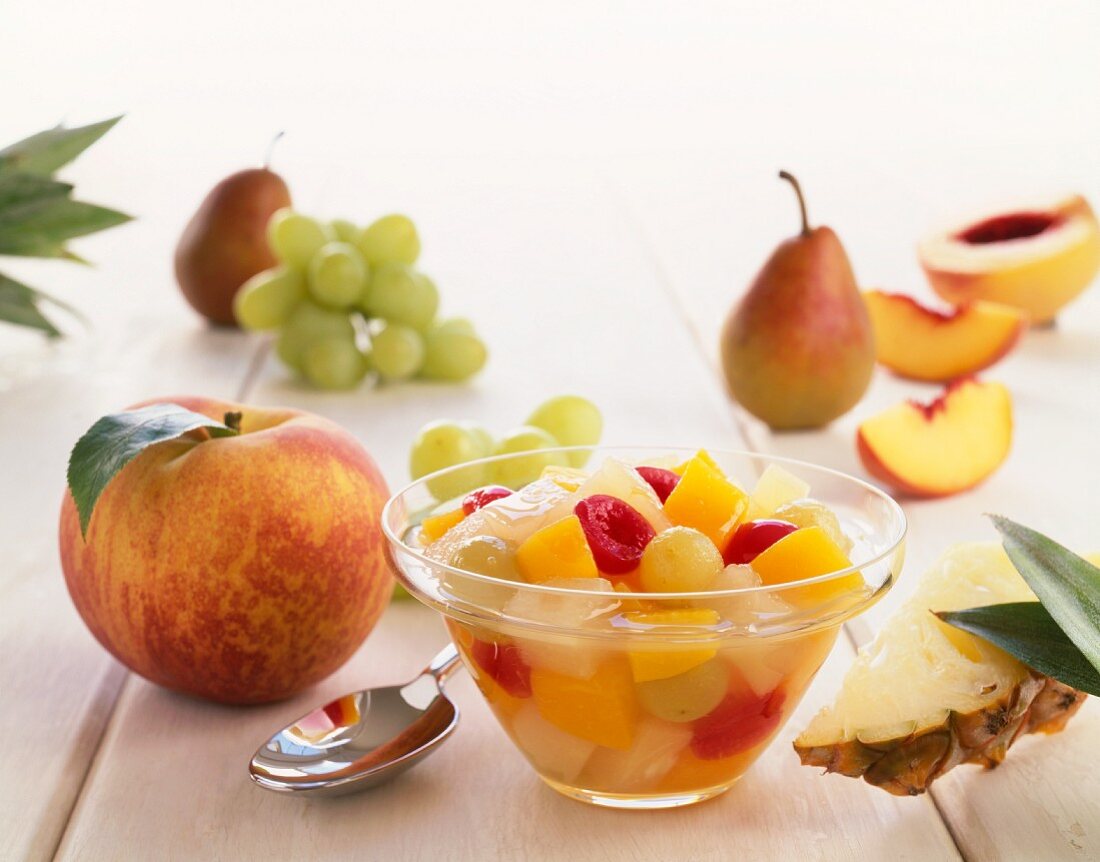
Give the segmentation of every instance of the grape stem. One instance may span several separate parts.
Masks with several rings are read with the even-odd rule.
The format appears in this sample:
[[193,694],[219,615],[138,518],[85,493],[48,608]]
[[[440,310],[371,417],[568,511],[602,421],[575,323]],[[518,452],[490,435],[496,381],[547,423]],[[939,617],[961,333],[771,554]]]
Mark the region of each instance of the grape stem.
[[272,159],[274,149],[279,140],[284,136],[286,130],[281,130],[276,133],[270,142],[267,149],[264,160],[261,166],[264,170],[269,170]]

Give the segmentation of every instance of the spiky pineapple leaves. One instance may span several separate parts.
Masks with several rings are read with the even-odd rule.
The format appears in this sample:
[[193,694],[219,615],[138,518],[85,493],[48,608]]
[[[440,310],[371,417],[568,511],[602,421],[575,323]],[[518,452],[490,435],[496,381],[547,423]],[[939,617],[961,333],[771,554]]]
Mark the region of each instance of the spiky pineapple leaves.
[[1100,568],[1039,533],[995,514],[992,519],[1002,538],[1005,549],[1014,566],[1038,597],[1040,602],[1011,603],[937,614],[946,622],[989,641],[1036,670],[1077,689],[1100,696]]
[[[131,219],[123,213],[72,198],[73,185],[53,179],[52,174],[71,161],[115,125],[120,118],[116,118],[76,128],[55,127],[17,142],[0,151],[0,255],[64,259],[77,262],[84,262],[65,246],[68,240],[121,224]],[[70,311],[68,306],[31,287],[0,274],[0,320],[37,329],[52,337],[60,335],[60,330],[42,309],[47,302]]]

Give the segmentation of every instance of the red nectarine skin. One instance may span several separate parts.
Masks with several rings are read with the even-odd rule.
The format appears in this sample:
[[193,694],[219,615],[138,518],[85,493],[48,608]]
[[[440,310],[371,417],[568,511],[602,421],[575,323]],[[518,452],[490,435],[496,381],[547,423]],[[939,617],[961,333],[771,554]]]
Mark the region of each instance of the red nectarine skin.
[[288,697],[327,676],[345,662],[362,642],[388,603],[393,581],[385,557],[379,516],[389,492],[374,462],[356,439],[331,421],[292,410],[269,411],[199,399],[165,399],[215,418],[233,410],[242,410],[242,436],[199,441],[184,438],[151,446],[129,463],[104,489],[82,540],[73,498],[66,492],[59,529],[62,566],[74,604],[99,642],[132,670],[168,688],[229,703],[261,703]]

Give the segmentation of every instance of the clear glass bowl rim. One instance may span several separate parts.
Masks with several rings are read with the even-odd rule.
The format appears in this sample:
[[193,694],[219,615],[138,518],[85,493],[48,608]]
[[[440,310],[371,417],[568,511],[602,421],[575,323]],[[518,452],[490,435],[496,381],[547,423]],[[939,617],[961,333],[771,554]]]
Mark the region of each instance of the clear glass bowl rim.
[[[616,598],[623,600],[646,600],[659,603],[666,602],[731,598],[759,593],[782,595],[784,591],[832,581],[874,566],[891,558],[904,543],[908,528],[906,516],[897,501],[873,484],[841,471],[793,458],[756,453],[748,450],[708,448],[704,450],[713,454],[787,466],[829,476],[863,489],[884,503],[896,525],[895,535],[887,538],[888,547],[873,556],[836,571],[779,585],[763,585],[733,589],[689,592],[636,592],[616,591]],[[484,583],[543,595],[592,596],[592,591],[504,580],[454,567],[429,557],[420,550],[409,545],[391,529],[390,521],[397,504],[408,493],[434,479],[474,465],[486,465],[529,456],[531,451],[482,458],[431,473],[407,484],[391,495],[382,510],[381,519],[384,535],[390,544],[427,567]],[[628,450],[651,452],[655,455],[682,454],[689,458],[699,451],[699,447],[628,445],[597,445],[547,448],[535,451],[542,453],[561,453],[588,452],[594,455],[602,453],[614,458],[613,452]],[[891,584],[889,579],[867,596],[869,603]]]

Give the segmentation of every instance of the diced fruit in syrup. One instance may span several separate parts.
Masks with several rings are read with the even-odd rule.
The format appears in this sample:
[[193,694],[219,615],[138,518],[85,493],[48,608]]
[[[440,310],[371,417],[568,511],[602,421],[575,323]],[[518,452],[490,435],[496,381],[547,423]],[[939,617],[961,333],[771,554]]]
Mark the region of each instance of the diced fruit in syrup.
[[515,550],[501,539],[491,536],[475,536],[460,543],[455,549],[449,564],[462,570],[510,581],[522,581],[517,565]]
[[638,714],[633,682],[627,664],[620,660],[609,660],[602,663],[589,679],[581,679],[537,668],[531,672],[531,685],[534,701],[542,717],[562,730],[575,736],[606,747],[621,750],[628,750],[633,743]]
[[464,519],[465,514],[461,508],[456,508],[442,514],[425,518],[421,523],[420,536],[422,543],[428,544],[436,541]]
[[[777,541],[753,560],[752,565],[764,584],[778,585],[835,572],[850,567],[852,563],[820,527],[809,527],[795,530]],[[783,592],[784,600],[803,605],[819,603],[860,589],[863,585],[863,578],[857,571],[849,575]]]
[[691,463],[695,461],[701,461],[716,471],[722,473],[720,466],[705,449],[700,449],[690,459],[670,468],[675,473],[682,477]]
[[590,788],[621,792],[635,792],[647,790],[667,773],[677,761],[681,752],[690,744],[692,737],[691,729],[685,725],[644,718],[638,724],[633,744],[627,751],[621,751],[605,748],[597,749],[586,767],[583,785]]
[[664,511],[655,491],[638,473],[633,467],[618,459],[607,458],[600,467],[579,489],[578,496],[582,498],[597,495],[607,495],[620,499],[632,507],[645,518],[658,534],[672,525]]
[[790,522],[799,527],[817,526],[822,528],[833,542],[845,553],[850,553],[853,544],[851,539],[842,530],[838,517],[829,507],[818,501],[811,499],[804,499],[785,504],[777,509],[774,514],[776,518]]
[[575,491],[579,489],[590,475],[582,469],[557,465],[549,465],[543,469],[540,479],[550,479],[562,488],[568,491]]
[[756,484],[750,497],[750,518],[764,518],[772,516],[780,506],[805,497],[810,493],[810,487],[808,483],[775,464],[768,464]]
[[531,484],[505,498],[492,502],[466,518],[462,523],[426,549],[426,556],[448,565],[455,549],[460,543],[476,536],[487,535],[499,538],[514,546],[518,546],[539,529],[570,514],[576,499],[567,491],[548,478]]
[[597,578],[599,573],[579,519],[575,515],[571,515],[538,531],[519,546],[516,553],[517,566],[526,580],[532,583],[542,583],[549,580],[566,577],[577,578]]
[[730,540],[723,555],[726,565],[738,565],[749,564],[761,553],[780,539],[798,529],[796,525],[784,521],[763,519],[745,522],[739,526]]
[[[628,652],[633,679],[638,682],[662,679],[679,675],[710,660],[716,653],[716,648],[704,646],[700,647],[646,643]],[[715,626],[719,621],[719,614],[712,609],[698,608],[625,613],[623,617],[630,625],[661,628],[682,627],[691,630]]]
[[645,548],[655,536],[655,531],[640,513],[618,498],[606,495],[593,495],[578,501],[573,512],[579,520],[598,569],[602,572],[612,575],[626,574],[637,567]]
[[519,747],[531,762],[540,772],[563,782],[572,783],[580,773],[596,748],[596,744],[563,731],[543,718],[535,707],[528,705],[516,713],[511,724],[512,733]]
[[680,480],[680,476],[671,470],[652,466],[640,466],[635,468],[638,473],[654,490],[661,502],[665,502]]
[[692,592],[709,590],[723,567],[722,557],[709,538],[697,530],[686,527],[673,527],[659,534],[650,542],[643,553],[639,567],[639,579],[645,591],[652,592]]
[[740,517],[747,507],[747,495],[734,485],[718,470],[700,456],[696,456],[687,465],[679,482],[664,504],[665,513],[674,524],[694,528],[707,536],[716,547],[724,548]]
[[[543,586],[574,590],[584,590],[585,594],[560,594],[521,589],[504,607],[504,614],[511,618],[567,629],[576,629],[617,610],[620,604],[609,581],[603,578],[552,579]],[[607,654],[590,643],[571,635],[533,634],[521,639],[518,644],[526,662],[533,667],[549,670],[568,676],[590,678]]]
[[510,496],[514,493],[511,489],[496,485],[490,485],[472,491],[463,499],[461,508],[465,514],[469,515],[496,500]]
[[532,695],[531,668],[527,665],[516,645],[508,642],[495,642],[475,639],[470,649],[473,660],[483,671],[507,693],[514,697],[525,698]]
[[694,721],[712,712],[726,695],[730,673],[728,666],[719,659],[713,659],[676,676],[639,683],[637,687],[638,698],[644,710],[663,720],[682,723]]
[[584,593],[566,594],[543,591],[521,590],[508,604],[505,610],[508,616],[556,627],[575,628],[615,608],[617,604],[614,587],[607,579],[598,578],[571,578],[553,579],[543,582],[543,586],[579,591]]
[[757,695],[747,686],[731,686],[731,690],[715,709],[695,722],[691,749],[696,757],[706,760],[725,758],[752,748],[764,742],[778,727],[783,717],[782,707],[786,696],[780,688],[763,695]]

